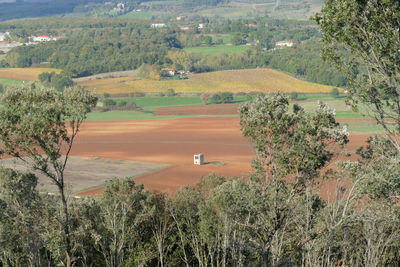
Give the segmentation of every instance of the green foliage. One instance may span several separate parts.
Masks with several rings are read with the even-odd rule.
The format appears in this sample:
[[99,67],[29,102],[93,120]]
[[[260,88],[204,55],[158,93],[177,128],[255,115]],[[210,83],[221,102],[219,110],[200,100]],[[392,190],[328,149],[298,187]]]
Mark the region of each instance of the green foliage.
[[74,84],[71,78],[64,73],[56,74],[55,72],[47,73],[49,72],[44,72],[40,74],[39,74],[38,78],[44,85],[53,87],[58,90],[61,91],[65,89],[66,87],[70,87]]
[[320,41],[316,38],[298,45],[294,48],[282,49],[271,51],[266,55],[265,64],[271,66],[272,68],[287,72],[297,77],[301,77],[306,80],[322,84],[336,86],[344,86],[346,83],[346,76],[337,71],[332,65],[326,62],[319,56],[322,50]]
[[144,79],[160,80],[161,78],[161,70],[159,66],[153,65],[145,64],[141,66],[140,67],[138,70],[137,76]]
[[[56,184],[60,195],[59,205],[63,207],[59,220],[59,228],[63,229],[62,240],[62,249],[66,258],[65,262],[69,262],[73,255],[70,232],[71,227],[64,181],[64,173],[70,151],[77,133],[82,122],[91,108],[95,106],[97,99],[82,89],[75,87],[68,88],[61,92],[54,89],[37,88],[33,84],[17,87],[9,87],[1,99],[0,118],[0,137],[1,147],[0,154],[12,156],[23,161],[33,170],[39,171]],[[62,157],[62,151],[66,151],[66,156]]]
[[[131,101],[121,100],[117,100],[109,98],[105,98],[102,102],[102,106],[96,107],[95,111],[102,111],[100,112],[109,111],[119,110],[126,111],[134,111],[138,109],[138,108],[135,102]],[[94,115],[92,114],[91,114],[92,116]]]
[[43,230],[43,226],[38,223],[38,218],[40,218],[43,207],[38,191],[36,190],[37,182],[37,177],[32,174],[26,174],[14,171],[10,169],[0,169],[0,261],[3,265],[8,263],[12,265],[18,264],[27,265],[34,263],[38,264],[41,261],[46,262],[46,260],[41,254],[41,249],[44,244],[40,234]]
[[230,92],[222,92],[220,93],[214,94],[209,97],[209,100],[207,99],[209,102],[209,103],[214,104],[229,103],[233,102],[234,98],[232,93]]
[[244,136],[250,138],[257,154],[257,159],[255,163],[256,169],[268,179],[275,179],[289,175],[293,175],[294,179],[293,184],[299,189],[306,186],[307,182],[318,176],[318,171],[328,163],[334,155],[334,151],[328,147],[336,144],[345,145],[348,141],[346,128],[339,125],[335,119],[335,114],[333,110],[323,103],[319,103],[318,107],[315,113],[308,114],[300,107],[295,105],[294,112],[290,112],[288,99],[282,93],[278,93],[271,96],[259,96],[251,102],[247,102],[241,105],[239,109],[240,113],[240,123],[242,132]]
[[338,88],[334,88],[330,91],[330,95],[333,97],[339,97],[339,92]]
[[391,141],[387,137],[377,136],[373,136],[368,139],[368,145],[359,149],[357,153],[362,157],[358,162],[351,162],[343,163],[342,167],[348,175],[352,178],[354,183],[358,183],[362,194],[367,196],[372,199],[382,202],[386,202],[392,205],[396,205],[400,194],[400,156],[398,151]]
[[232,93],[230,92],[222,92],[221,94],[220,92],[221,102],[224,103],[229,103],[233,102],[234,98]]
[[[115,19],[117,20],[106,20],[76,19],[68,28],[65,39],[54,42],[49,42],[44,45],[26,46],[16,47],[9,53],[4,61],[8,66],[15,67],[26,67],[31,65],[33,57],[37,62],[49,62],[50,66],[63,69],[69,73],[74,77],[86,76],[97,73],[103,73],[113,71],[130,70],[139,68],[143,64],[155,65],[162,66],[166,61],[165,56],[170,48],[181,48],[176,34],[155,29],[149,27],[149,23],[129,20]],[[57,25],[49,31],[57,34],[63,27],[65,30],[66,21],[60,23],[65,26]],[[51,27],[58,22],[50,21],[46,28]],[[22,25],[25,31],[27,27],[31,29],[32,25]],[[110,26],[120,30],[114,31],[109,31]],[[32,34],[32,30],[28,30]]]
[[118,107],[125,107],[126,106],[128,102],[124,101],[119,101],[117,104]]
[[214,94],[210,97],[209,102],[209,103],[214,104],[220,104],[221,102],[221,98],[220,94]]
[[[367,106],[371,115],[383,126],[390,139],[400,152],[400,142],[399,138],[400,128],[400,112],[398,108],[400,104],[399,80],[400,70],[400,57],[398,52],[400,48],[400,42],[398,38],[398,30],[400,26],[400,17],[399,1],[395,0],[381,1],[356,1],[342,0],[338,1],[328,0],[321,12],[315,18],[324,35],[324,56],[331,61],[345,74],[349,81],[348,88],[350,95],[350,101],[355,109],[361,103]],[[394,125],[394,130],[389,126]]]
[[104,98],[103,105],[106,107],[112,107],[116,105],[117,104],[116,101],[110,98],[106,98],[105,100]]
[[136,186],[130,177],[125,179],[114,179],[107,182],[100,203],[99,212],[95,219],[96,224],[92,224],[91,235],[96,248],[103,256],[106,263],[111,266],[121,266],[127,260],[134,249],[142,245],[143,239],[141,238],[143,233],[142,229],[145,228],[144,223],[152,210],[147,210],[148,202],[150,201],[151,195],[148,191],[144,189],[142,185]]
[[217,46],[202,47],[204,46],[198,47],[191,47],[183,49],[189,53],[201,53],[209,55],[228,54],[228,55],[233,54],[239,53],[247,50],[249,48],[245,46],[223,45],[215,45]]
[[175,90],[173,89],[168,89],[166,93],[167,98],[168,97],[172,97],[176,95]]
[[293,100],[297,100],[299,96],[300,95],[296,92],[292,92],[291,94],[290,92],[290,99]]

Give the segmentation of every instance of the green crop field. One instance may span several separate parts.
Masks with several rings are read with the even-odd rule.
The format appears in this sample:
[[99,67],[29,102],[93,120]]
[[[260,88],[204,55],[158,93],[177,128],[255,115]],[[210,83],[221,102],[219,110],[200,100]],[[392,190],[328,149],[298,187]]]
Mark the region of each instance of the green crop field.
[[[136,103],[138,107],[142,108],[146,112],[130,111],[116,111],[100,112],[98,111],[89,113],[87,120],[92,121],[132,120],[151,120],[196,117],[201,117],[198,115],[184,115],[162,116],[155,116],[153,113],[156,108],[163,107],[172,107],[185,106],[202,105],[200,97],[192,96],[179,96],[171,97],[149,96],[143,97],[113,98],[117,102],[124,101]],[[343,124],[347,126],[350,133],[379,133],[383,131],[382,127],[377,125],[375,121],[351,110],[351,108],[344,103],[344,94],[339,98],[334,98],[327,94],[318,94],[302,94],[299,98],[303,100],[291,101],[290,110],[295,103],[300,105],[308,112],[313,112],[316,108],[319,101],[323,101],[336,111],[336,118]],[[238,103],[246,101],[249,98],[245,96],[234,96],[234,102]],[[208,115],[211,117],[238,117],[238,115]],[[366,110],[360,107],[361,111]]]
[[1,78],[0,79],[0,84],[7,85],[18,85],[23,83],[22,81],[9,79]]
[[197,47],[185,48],[184,50],[190,53],[199,53],[211,55],[224,54],[233,54],[242,52],[247,50],[249,46],[243,46],[223,45],[215,45],[217,46],[213,46],[205,47],[207,46]]
[[140,12],[132,11],[132,12],[125,14],[121,16],[122,18],[137,19],[150,19],[152,18],[152,14],[151,12],[141,11]]
[[212,34],[208,36],[211,36],[213,38],[213,42],[217,42],[218,39],[222,39],[223,40],[223,44],[229,44],[231,43],[232,35],[230,34]]
[[137,106],[144,109],[144,110],[148,110],[153,111],[155,108],[162,107],[183,106],[198,105],[202,104],[200,97],[178,97],[180,96],[172,97],[157,97],[147,96],[145,97],[140,97],[118,98],[113,99],[117,102],[124,101],[131,102],[135,102]]
[[[118,98],[113,98],[117,102],[124,101],[131,102],[135,102],[138,107],[142,108],[146,111],[154,111],[155,108],[166,107],[190,106],[197,105],[203,105],[200,97],[179,96],[171,97],[157,97],[147,96],[145,97],[140,97]],[[238,96],[234,96],[234,102],[236,103],[245,101],[247,97]]]

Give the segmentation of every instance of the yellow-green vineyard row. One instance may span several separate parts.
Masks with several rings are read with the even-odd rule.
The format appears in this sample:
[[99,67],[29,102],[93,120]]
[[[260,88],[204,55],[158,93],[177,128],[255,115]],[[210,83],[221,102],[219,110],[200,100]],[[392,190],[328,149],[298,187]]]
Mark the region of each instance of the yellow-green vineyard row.
[[270,92],[274,91],[293,92],[293,91],[307,93],[329,92],[333,87],[313,83],[300,80],[292,77],[284,73],[269,69],[249,69],[245,70],[234,70],[195,74],[189,74],[188,79],[182,80],[163,80],[159,81],[153,80],[146,80],[133,77],[111,78],[92,80],[79,83],[81,85],[99,93],[109,93],[114,94],[140,92],[164,92],[168,89],[173,89],[179,93],[210,93],[224,91],[229,91],[234,93],[243,92]]
[[29,81],[39,81],[38,77],[41,73],[46,72],[54,72],[58,73],[62,70],[50,68],[7,68],[5,69],[0,69],[0,78],[8,79],[12,80]]

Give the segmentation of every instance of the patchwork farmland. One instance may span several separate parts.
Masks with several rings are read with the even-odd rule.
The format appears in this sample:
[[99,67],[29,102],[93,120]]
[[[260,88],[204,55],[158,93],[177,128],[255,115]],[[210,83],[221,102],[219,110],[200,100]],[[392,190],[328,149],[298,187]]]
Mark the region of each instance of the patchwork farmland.
[[244,70],[234,70],[195,74],[189,74],[188,79],[182,80],[146,80],[133,77],[125,77],[93,80],[77,83],[99,94],[105,93],[116,94],[140,92],[164,92],[171,88],[180,93],[212,93],[224,91],[228,91],[233,93],[244,92],[271,92],[278,91],[287,92],[320,93],[329,92],[333,87],[313,83],[297,79],[281,72],[270,69],[248,69]]

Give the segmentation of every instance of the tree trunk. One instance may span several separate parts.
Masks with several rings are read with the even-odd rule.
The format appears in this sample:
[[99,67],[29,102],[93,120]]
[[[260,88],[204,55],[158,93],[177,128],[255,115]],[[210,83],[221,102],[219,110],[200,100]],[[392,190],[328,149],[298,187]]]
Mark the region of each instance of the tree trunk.
[[264,250],[263,257],[263,267],[268,267],[269,265],[269,247],[265,252]]
[[69,222],[69,215],[67,201],[65,197],[64,188],[63,186],[59,186],[59,189],[61,196],[63,206],[63,210],[65,218],[63,228],[65,237],[66,253],[66,266],[69,267],[71,266],[71,243],[70,239]]

